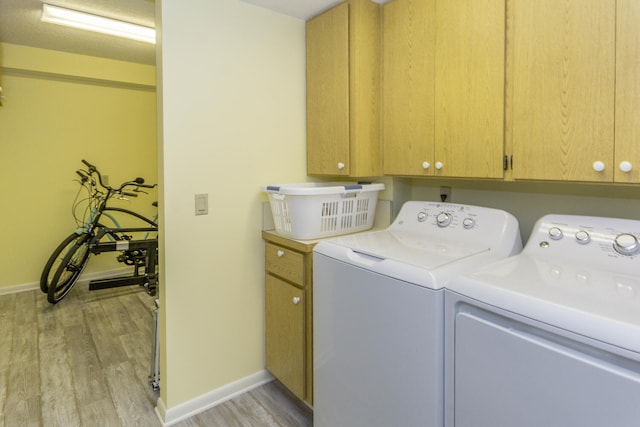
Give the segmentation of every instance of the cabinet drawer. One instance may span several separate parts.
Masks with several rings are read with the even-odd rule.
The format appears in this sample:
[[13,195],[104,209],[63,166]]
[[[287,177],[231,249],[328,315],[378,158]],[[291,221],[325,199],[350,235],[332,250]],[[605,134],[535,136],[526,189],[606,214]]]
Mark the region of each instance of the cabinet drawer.
[[281,277],[299,285],[303,287],[304,281],[304,255],[300,253],[287,248],[269,243],[266,243],[265,252],[265,266],[267,271],[273,274]]

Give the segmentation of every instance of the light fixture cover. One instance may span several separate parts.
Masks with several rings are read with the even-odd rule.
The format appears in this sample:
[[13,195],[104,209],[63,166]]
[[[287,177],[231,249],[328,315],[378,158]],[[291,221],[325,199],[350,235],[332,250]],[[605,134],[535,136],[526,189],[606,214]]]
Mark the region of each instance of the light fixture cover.
[[155,29],[139,25],[113,19],[100,16],[54,6],[47,4],[43,4],[41,20],[47,22],[100,33],[112,35],[150,43],[155,43]]

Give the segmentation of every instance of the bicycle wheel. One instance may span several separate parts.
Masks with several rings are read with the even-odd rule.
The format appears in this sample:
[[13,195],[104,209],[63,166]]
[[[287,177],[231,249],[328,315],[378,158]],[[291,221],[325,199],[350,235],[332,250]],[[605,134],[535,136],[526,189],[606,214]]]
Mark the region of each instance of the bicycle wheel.
[[41,290],[48,294],[48,301],[53,304],[61,300],[70,290],[78,279],[87,264],[90,255],[89,246],[90,235],[73,233],[62,242],[55,250],[45,266],[41,277],[40,286]]

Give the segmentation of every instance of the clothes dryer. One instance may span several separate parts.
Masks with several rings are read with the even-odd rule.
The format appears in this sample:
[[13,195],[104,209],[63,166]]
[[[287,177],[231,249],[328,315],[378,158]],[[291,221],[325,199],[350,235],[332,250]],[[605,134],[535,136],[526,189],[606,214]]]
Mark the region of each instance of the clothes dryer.
[[633,427],[640,425],[640,238],[640,221],[583,216],[549,215],[539,219],[522,253],[455,280],[447,286],[445,301],[445,377],[446,425],[450,427],[600,427],[604,426]]
[[446,203],[412,201],[405,203],[392,225],[384,230],[348,235],[320,242],[314,249],[314,316],[314,426],[319,427],[368,427],[411,426],[440,427],[444,423],[443,378],[444,287],[452,278],[491,262],[514,254],[522,250],[517,220],[507,212],[475,206]]

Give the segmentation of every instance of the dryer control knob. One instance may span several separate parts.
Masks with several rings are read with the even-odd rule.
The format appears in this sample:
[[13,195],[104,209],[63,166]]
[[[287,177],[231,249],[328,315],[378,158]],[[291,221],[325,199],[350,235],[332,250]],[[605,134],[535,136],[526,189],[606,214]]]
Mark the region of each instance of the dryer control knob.
[[419,211],[417,215],[417,220],[420,222],[424,222],[427,218],[427,213],[423,211]]
[[475,220],[472,218],[465,218],[463,221],[463,227],[466,229],[470,229],[474,227],[475,225]]
[[451,215],[445,212],[442,212],[437,215],[436,220],[438,226],[441,227],[446,227],[450,224],[452,219]]
[[561,229],[557,227],[553,227],[549,229],[548,233],[551,239],[556,240],[558,240],[562,238],[563,237],[563,233]]
[[586,244],[590,242],[591,238],[588,232],[582,230],[577,232],[576,231],[575,237],[578,243],[582,244]]
[[640,244],[637,238],[633,235],[628,233],[620,234],[615,238],[613,246],[615,250],[619,253],[623,255],[632,255],[640,251]]

